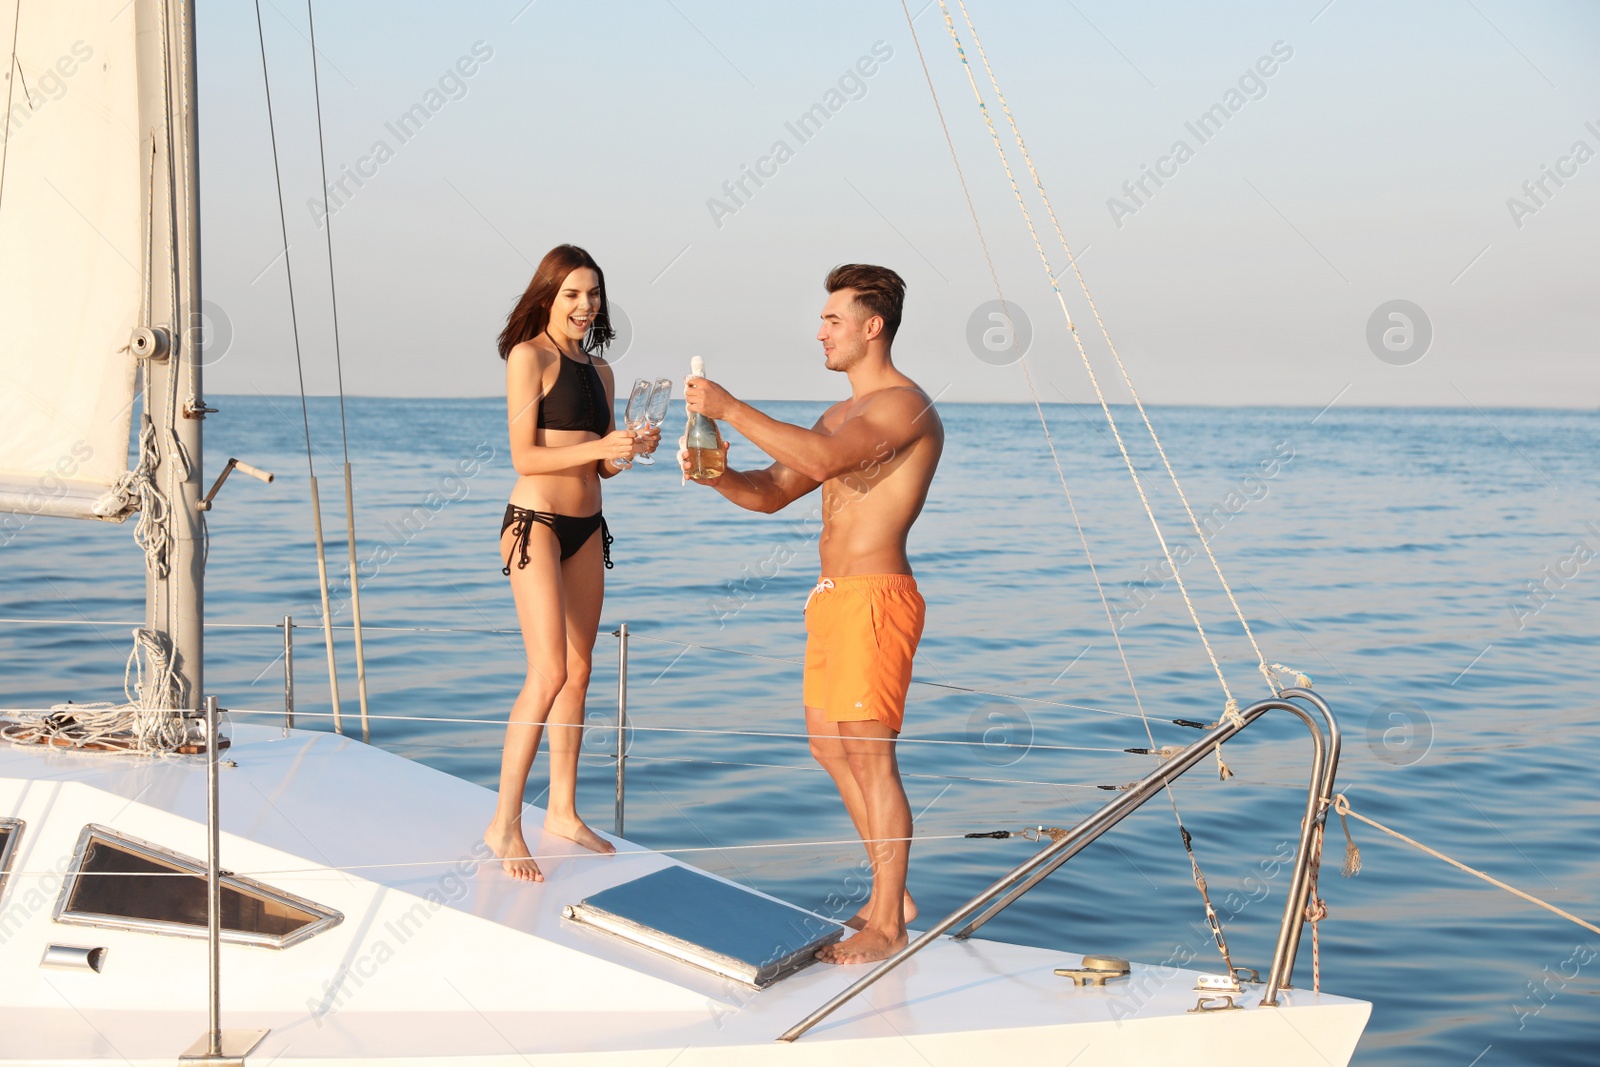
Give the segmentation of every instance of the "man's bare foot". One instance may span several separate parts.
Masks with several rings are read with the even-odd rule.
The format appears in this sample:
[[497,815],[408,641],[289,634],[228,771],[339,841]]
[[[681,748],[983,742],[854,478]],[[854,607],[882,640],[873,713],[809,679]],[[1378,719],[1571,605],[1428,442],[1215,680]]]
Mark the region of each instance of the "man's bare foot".
[[514,879],[529,882],[543,882],[543,876],[537,864],[533,859],[519,828],[501,829],[492,823],[484,836],[485,842],[498,858],[502,858],[504,871]]
[[817,953],[817,958],[825,962],[843,965],[860,964],[884,960],[906,946],[909,938],[903,929],[896,938],[872,929],[865,929],[843,941],[824,946]]
[[547,814],[544,827],[547,832],[571,840],[592,851],[602,854],[613,854],[616,848],[608,841],[598,835],[580,819],[575,817],[561,818]]
[[[865,928],[872,905],[870,899],[855,916],[842,923],[848,928],[859,931]],[[903,903],[903,921],[908,924],[915,920],[919,913],[919,909],[908,891],[904,894]]]

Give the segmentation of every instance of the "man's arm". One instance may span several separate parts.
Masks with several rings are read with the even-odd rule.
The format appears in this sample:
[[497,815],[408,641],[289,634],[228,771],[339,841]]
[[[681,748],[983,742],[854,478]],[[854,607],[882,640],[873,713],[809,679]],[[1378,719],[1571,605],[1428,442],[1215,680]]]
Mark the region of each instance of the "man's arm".
[[[780,462],[775,462],[765,469],[752,471],[740,471],[726,467],[723,476],[706,483],[737,505],[748,510],[764,513],[776,512],[818,488],[821,482],[806,477]],[[686,475],[689,470],[686,451],[681,451],[680,462]],[[815,426],[820,428],[823,422],[820,418]]]
[[884,446],[896,452],[921,436],[920,416],[928,409],[928,401],[917,389],[894,389],[874,398],[860,415],[849,418],[829,433],[821,420],[810,430],[773,419],[706,379],[691,379],[685,390],[690,409],[728,423],[776,460],[776,464],[818,484],[882,458]]

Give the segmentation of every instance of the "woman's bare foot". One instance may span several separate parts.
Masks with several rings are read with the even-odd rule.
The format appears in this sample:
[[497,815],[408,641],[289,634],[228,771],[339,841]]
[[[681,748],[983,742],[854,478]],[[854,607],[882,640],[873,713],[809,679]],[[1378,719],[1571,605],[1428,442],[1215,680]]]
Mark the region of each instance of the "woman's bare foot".
[[602,854],[613,854],[616,848],[608,841],[598,835],[579,818],[575,816],[565,818],[547,814],[544,827],[547,832],[571,840],[592,851]]
[[492,823],[484,835],[485,842],[498,858],[502,858],[504,871],[514,879],[529,882],[543,882],[543,876],[537,864],[532,858],[519,827],[502,828]]
[[824,946],[816,954],[818,959],[833,964],[847,965],[874,962],[886,959],[907,945],[908,937],[903,928],[896,938],[872,929],[865,929],[843,941]]
[[[859,931],[864,929],[867,924],[867,917],[871,910],[871,900],[869,900],[856,915],[845,921],[843,925],[851,929]],[[915,920],[919,913],[918,907],[910,894],[906,892],[903,899],[903,921],[908,924]]]

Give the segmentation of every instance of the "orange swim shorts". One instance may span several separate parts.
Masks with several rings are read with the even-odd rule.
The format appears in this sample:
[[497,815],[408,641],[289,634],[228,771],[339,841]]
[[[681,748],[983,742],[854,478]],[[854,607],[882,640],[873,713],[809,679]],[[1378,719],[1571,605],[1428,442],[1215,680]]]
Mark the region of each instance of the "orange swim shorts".
[[807,634],[803,692],[804,706],[824,711],[828,722],[876,720],[899,732],[902,726],[913,660],[925,623],[925,604],[912,575],[886,574],[821,579],[809,597],[805,613]]

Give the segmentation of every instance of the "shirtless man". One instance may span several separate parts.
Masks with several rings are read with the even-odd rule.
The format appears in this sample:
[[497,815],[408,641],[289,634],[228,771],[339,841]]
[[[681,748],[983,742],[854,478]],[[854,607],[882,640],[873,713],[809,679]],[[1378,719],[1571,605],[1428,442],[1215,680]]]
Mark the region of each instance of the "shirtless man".
[[817,953],[822,960],[843,964],[883,960],[907,944],[906,922],[917,914],[905,887],[912,820],[895,753],[915,651],[923,629],[924,607],[905,552],[908,532],[923,506],[943,448],[943,428],[929,397],[891,362],[890,347],[901,320],[905,284],[895,272],[882,267],[849,263],[830,271],[818,335],[828,368],[848,375],[852,396],[830,407],[811,429],[775,421],[705,378],[690,378],[685,387],[688,409],[729,424],[776,461],[762,471],[731,470],[707,484],[748,511],[771,513],[822,487],[821,579],[807,601],[804,706],[812,754],[832,778],[867,850],[873,873],[871,898],[850,924],[858,933]]

